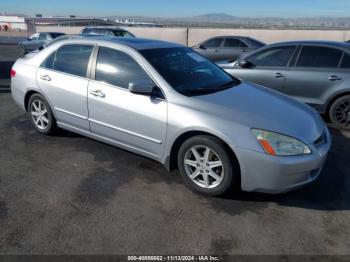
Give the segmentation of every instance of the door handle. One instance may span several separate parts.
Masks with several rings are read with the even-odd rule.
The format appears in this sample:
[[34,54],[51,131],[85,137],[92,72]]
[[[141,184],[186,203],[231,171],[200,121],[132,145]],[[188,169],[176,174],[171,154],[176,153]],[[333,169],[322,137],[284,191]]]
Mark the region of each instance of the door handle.
[[48,75],[43,75],[39,77],[41,78],[39,79],[41,79],[45,81],[51,81],[52,80],[50,76]]
[[97,97],[105,98],[105,94],[100,90],[92,90],[94,91],[90,91],[90,94]]
[[214,50],[215,54],[216,53],[220,51],[217,49]]
[[275,76],[276,78],[280,78],[285,77],[284,74],[280,73],[276,73]]
[[333,75],[328,78],[330,81],[337,81],[341,80],[341,78],[335,75]]

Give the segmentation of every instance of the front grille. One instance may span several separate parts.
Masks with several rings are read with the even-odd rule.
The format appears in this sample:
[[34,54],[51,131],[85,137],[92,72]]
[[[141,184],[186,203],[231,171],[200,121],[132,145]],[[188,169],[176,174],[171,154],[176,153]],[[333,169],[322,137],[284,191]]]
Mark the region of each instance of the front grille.
[[317,146],[323,145],[323,144],[327,143],[327,139],[326,132],[322,132],[324,133],[316,140],[315,140],[314,144]]

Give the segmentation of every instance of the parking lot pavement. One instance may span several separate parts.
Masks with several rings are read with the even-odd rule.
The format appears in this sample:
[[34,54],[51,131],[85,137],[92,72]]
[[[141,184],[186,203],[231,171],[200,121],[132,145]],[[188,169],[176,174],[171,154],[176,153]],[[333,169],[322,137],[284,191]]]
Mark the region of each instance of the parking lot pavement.
[[350,141],[338,132],[332,131],[334,142],[326,165],[319,179],[311,185],[297,191],[281,195],[267,195],[251,193],[233,192],[225,197],[215,198],[205,197],[191,192],[183,185],[178,172],[167,173],[162,165],[134,154],[64,131],[53,137],[45,137],[35,132],[24,113],[15,106],[9,93],[0,93],[0,254],[232,254],[350,254]]

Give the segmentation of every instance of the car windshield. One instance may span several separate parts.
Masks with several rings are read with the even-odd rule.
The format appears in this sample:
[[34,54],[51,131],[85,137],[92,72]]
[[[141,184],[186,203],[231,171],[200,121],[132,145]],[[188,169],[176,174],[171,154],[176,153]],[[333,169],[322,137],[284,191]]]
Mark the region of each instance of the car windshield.
[[238,79],[233,78],[217,66],[191,49],[184,47],[180,47],[178,48],[172,48],[150,49],[141,50],[140,52],[160,74],[176,91],[184,95],[191,96],[213,93],[230,88],[240,83]]

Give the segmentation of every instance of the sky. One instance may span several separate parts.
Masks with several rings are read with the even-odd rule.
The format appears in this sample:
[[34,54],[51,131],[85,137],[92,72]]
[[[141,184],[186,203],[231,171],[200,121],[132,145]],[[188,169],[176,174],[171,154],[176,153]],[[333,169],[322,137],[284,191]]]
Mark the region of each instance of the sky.
[[30,15],[38,14],[49,15],[103,16],[131,16],[136,15],[156,17],[180,17],[193,16],[211,13],[225,13],[236,16],[261,17],[315,17],[319,16],[346,17],[350,16],[350,0],[0,0],[0,13],[4,12],[11,13],[18,13]]

